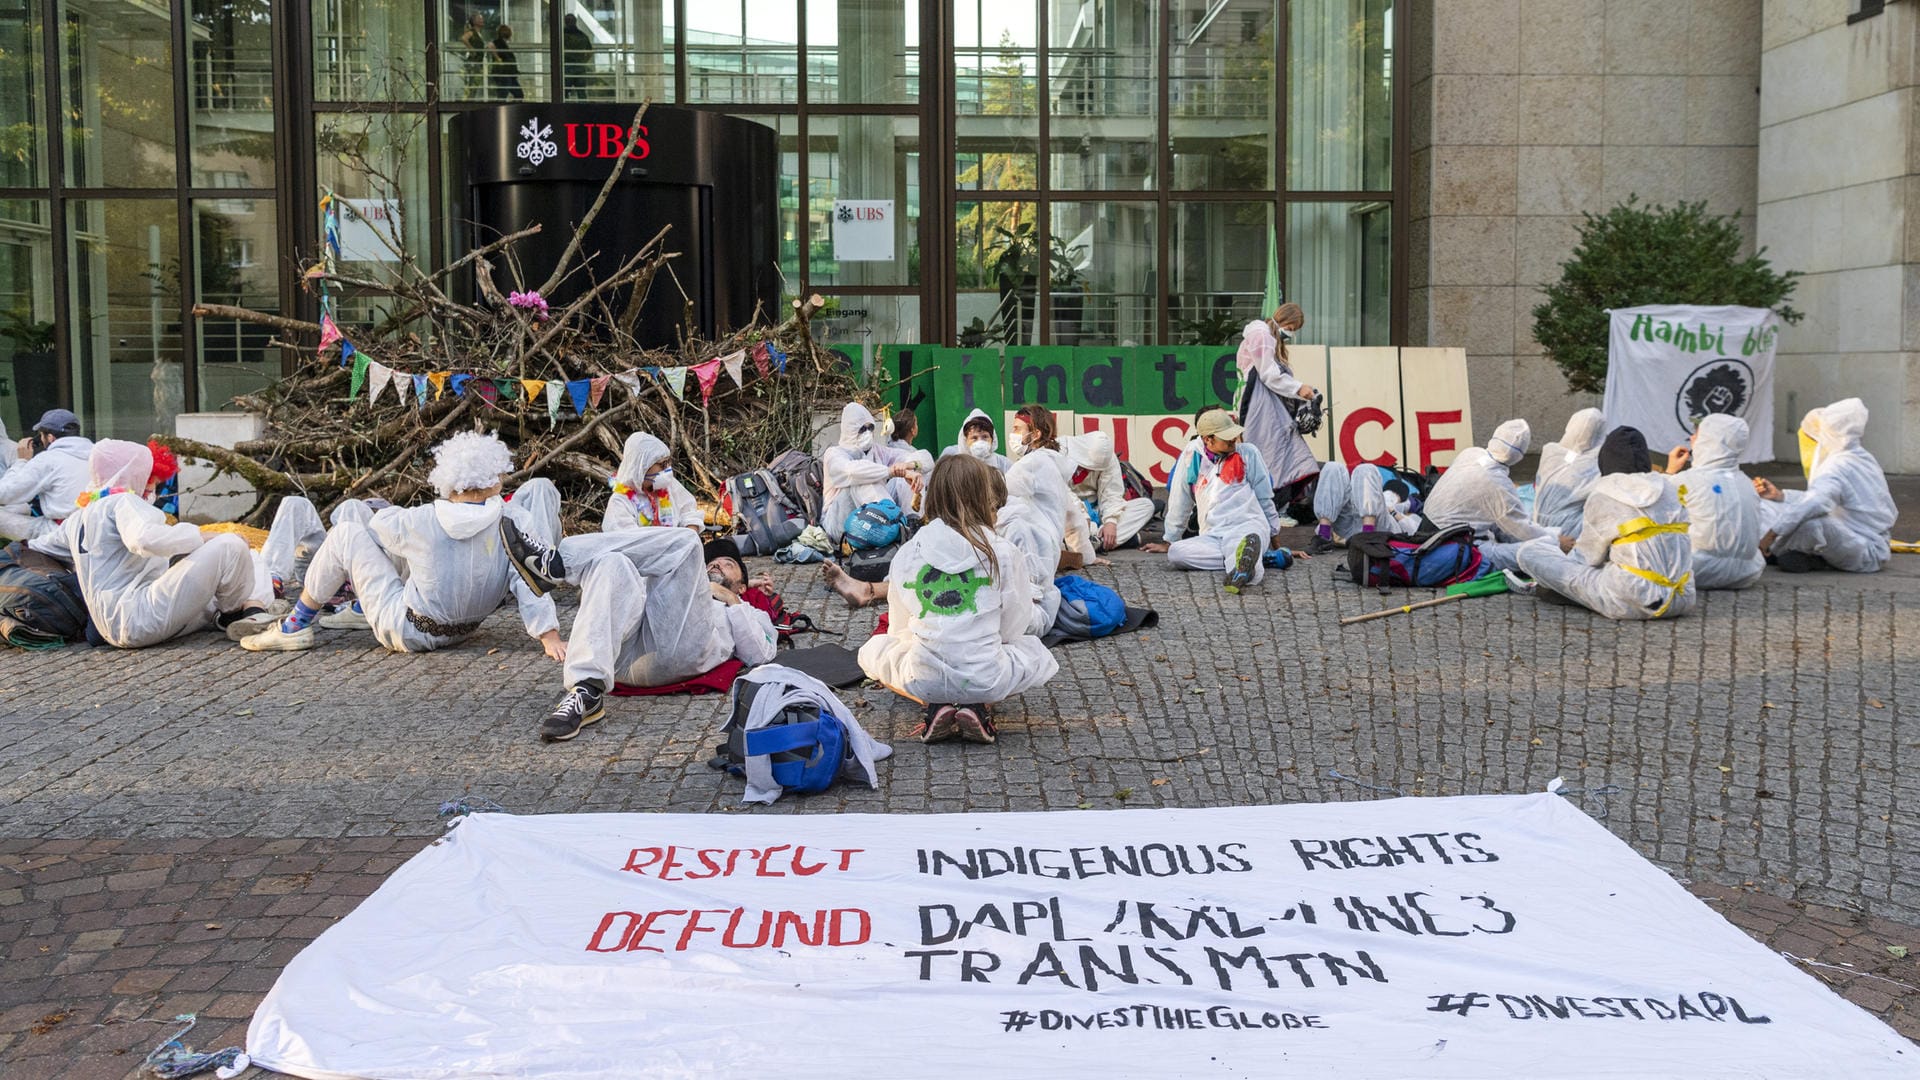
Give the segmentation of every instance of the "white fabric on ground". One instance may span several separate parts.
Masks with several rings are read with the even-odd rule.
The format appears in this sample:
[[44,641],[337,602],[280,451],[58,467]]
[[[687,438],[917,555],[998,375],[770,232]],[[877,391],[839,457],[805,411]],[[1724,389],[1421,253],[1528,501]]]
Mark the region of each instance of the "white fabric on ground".
[[[780,684],[786,687],[782,692],[763,690],[754,698],[742,727],[749,732],[764,728],[789,705],[810,705],[820,711],[823,719],[830,716],[840,720],[851,753],[863,772],[869,787],[877,788],[876,763],[892,756],[891,747],[872,738],[859,723],[853,712],[829,687],[813,676],[783,665],[766,664],[739,676],[738,683]],[[746,786],[741,802],[769,804],[777,800],[784,788],[773,779],[770,761],[764,756],[752,756],[744,764]]]

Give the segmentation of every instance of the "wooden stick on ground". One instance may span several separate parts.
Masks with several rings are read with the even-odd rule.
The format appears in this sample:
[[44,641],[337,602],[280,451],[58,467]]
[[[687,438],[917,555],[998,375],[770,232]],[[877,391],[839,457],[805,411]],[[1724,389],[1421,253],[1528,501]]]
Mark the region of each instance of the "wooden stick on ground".
[[1459,600],[1471,598],[1472,594],[1462,593],[1437,598],[1412,604],[1390,608],[1355,616],[1345,617],[1340,620],[1340,625],[1348,625],[1436,606]]

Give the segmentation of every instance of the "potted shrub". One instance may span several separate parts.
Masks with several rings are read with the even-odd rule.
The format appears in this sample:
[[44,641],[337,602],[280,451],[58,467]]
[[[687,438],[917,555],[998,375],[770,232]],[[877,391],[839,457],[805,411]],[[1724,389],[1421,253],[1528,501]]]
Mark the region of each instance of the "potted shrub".
[[30,308],[19,308],[0,316],[0,335],[13,343],[13,367],[16,398],[23,427],[33,424],[46,411],[60,406],[60,391],[55,343],[55,325],[51,322],[34,320]]

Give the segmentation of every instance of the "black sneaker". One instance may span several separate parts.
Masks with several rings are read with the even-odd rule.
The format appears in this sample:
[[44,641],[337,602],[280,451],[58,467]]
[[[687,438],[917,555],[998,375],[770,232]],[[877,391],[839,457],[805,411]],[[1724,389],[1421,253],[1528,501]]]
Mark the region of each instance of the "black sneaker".
[[564,699],[543,722],[540,728],[540,737],[542,742],[567,741],[573,739],[583,727],[597,722],[604,717],[604,692],[596,686],[584,683],[572,688]]
[[1785,573],[1798,574],[1831,569],[1828,563],[1819,555],[1793,551],[1782,551],[1775,553],[1769,558],[1769,562]]
[[1234,563],[1226,573],[1223,587],[1228,594],[1236,594],[1252,583],[1261,553],[1261,538],[1255,534],[1249,534],[1240,541],[1236,548]]
[[1309,542],[1306,551],[1308,555],[1313,556],[1325,554],[1336,550],[1339,546],[1334,540],[1320,535],[1316,532]]
[[537,596],[544,596],[564,582],[566,571],[558,550],[522,533],[511,517],[503,516],[500,522],[500,533],[510,561],[531,591]]

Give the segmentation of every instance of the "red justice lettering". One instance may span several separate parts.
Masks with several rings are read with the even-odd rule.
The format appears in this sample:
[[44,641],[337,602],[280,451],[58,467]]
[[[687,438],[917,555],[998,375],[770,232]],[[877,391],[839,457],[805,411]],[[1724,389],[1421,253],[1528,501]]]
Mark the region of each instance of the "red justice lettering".
[[1433,426],[1445,424],[1459,424],[1462,420],[1462,410],[1445,411],[1416,411],[1416,427],[1418,439],[1418,468],[1423,472],[1431,466],[1434,453],[1454,451],[1459,447],[1454,439],[1436,437],[1432,432]]
[[865,849],[829,849],[823,854],[809,855],[807,847],[782,844],[762,849],[685,849],[673,846],[632,849],[622,870],[665,881],[698,880],[737,875],[762,877],[811,876],[825,871],[848,872],[853,856]]
[[1376,465],[1393,466],[1398,462],[1396,456],[1389,451],[1383,451],[1378,457],[1371,459],[1362,458],[1356,445],[1356,437],[1359,427],[1368,424],[1374,424],[1386,430],[1394,424],[1394,416],[1380,408],[1366,407],[1354,411],[1345,418],[1340,427],[1339,443],[1342,460],[1350,466],[1363,462]]
[[589,158],[610,159],[623,157],[639,160],[647,158],[651,151],[648,126],[640,125],[638,135],[631,146],[626,145],[627,128],[621,125],[608,123],[596,124],[567,123],[565,127],[568,153],[575,158]]
[[[863,909],[835,909],[806,912],[760,911],[749,914],[746,908],[725,909],[674,909],[646,912],[616,911],[605,914],[586,946],[586,951],[606,953],[632,951],[686,951],[698,935],[717,935],[718,943],[725,948],[745,949],[814,946],[844,947],[868,943],[871,935],[871,916]],[[659,944],[648,944],[649,937],[658,939]]]

